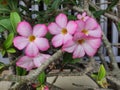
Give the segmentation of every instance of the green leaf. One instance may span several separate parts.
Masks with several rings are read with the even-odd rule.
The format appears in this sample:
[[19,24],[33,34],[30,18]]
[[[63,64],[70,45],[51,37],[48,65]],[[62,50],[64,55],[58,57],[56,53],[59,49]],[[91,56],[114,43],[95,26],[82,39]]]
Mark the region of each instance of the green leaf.
[[44,0],[44,2],[47,6],[50,2],[50,0]]
[[6,29],[4,27],[0,26],[0,33],[4,31]]
[[3,45],[4,49],[6,49],[6,50],[11,47],[13,41],[14,35],[14,33],[10,33],[7,38],[4,42]]
[[103,65],[100,65],[100,67],[98,73],[97,81],[101,81],[104,77],[105,79],[106,71]]
[[37,87],[36,90],[42,90],[41,87]]
[[27,74],[27,71],[24,69],[20,67],[16,67],[16,74],[22,76]]
[[68,63],[66,64],[70,63],[68,64],[74,64],[78,62],[80,62],[80,58],[73,59],[72,56],[72,54],[68,53],[64,53],[63,58],[63,63]]
[[53,5],[52,3],[52,8],[55,9],[59,8],[60,4],[62,0],[54,0]]
[[10,19],[3,19],[1,20],[0,21],[0,25],[6,29],[12,31],[13,30],[12,25],[10,21]]
[[18,24],[21,20],[21,19],[18,13],[16,12],[11,12],[10,15],[10,19],[14,32],[16,32],[16,28]]
[[108,6],[106,10],[107,11],[111,10],[115,5],[118,5],[116,4],[120,1],[118,0],[112,0],[110,5],[109,3]]
[[0,63],[0,70],[4,68],[5,65],[1,62]]
[[46,38],[49,40],[51,40],[53,36],[54,35],[52,35],[49,33],[47,33]]
[[42,0],[37,0],[37,2],[40,2]]
[[120,30],[120,22],[118,22],[117,25],[119,32]]
[[2,56],[4,56],[6,52],[7,51],[3,50],[1,52]]
[[10,53],[15,53],[17,51],[13,48],[9,48],[8,50],[7,48],[7,52]]
[[46,78],[45,72],[42,72],[38,77],[38,82],[39,80],[40,84],[44,84],[45,82],[45,76]]
[[95,11],[93,14],[95,18],[101,18],[99,17],[105,13],[105,10],[98,10],[100,11]]
[[96,74],[91,74],[91,77],[96,80],[97,80],[98,75]]

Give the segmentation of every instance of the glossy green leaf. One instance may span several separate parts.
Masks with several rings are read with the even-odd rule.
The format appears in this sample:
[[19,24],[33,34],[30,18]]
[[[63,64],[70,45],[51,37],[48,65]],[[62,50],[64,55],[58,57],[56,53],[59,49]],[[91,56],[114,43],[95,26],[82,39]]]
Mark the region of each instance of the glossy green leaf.
[[16,32],[16,28],[18,24],[21,20],[21,19],[18,13],[16,12],[11,12],[10,15],[10,19],[14,32]]
[[38,77],[38,82],[39,80],[40,84],[44,84],[45,82],[45,76],[46,78],[45,72],[42,72]]
[[12,46],[14,35],[14,33],[10,33],[7,38],[4,42],[3,45],[4,49],[8,50],[6,49],[10,48],[11,44]]
[[4,19],[0,20],[0,26],[1,26],[8,30],[12,31],[13,30],[12,25],[10,21],[10,19]]
[[72,54],[68,53],[64,53],[63,58],[63,63],[67,63],[68,65],[68,63],[73,64],[77,63],[78,61],[79,63],[81,59],[79,58],[73,59]]
[[15,53],[17,51],[13,48],[9,48],[8,50],[7,48],[7,52],[10,53]]
[[22,76],[27,74],[27,71],[24,69],[20,67],[16,67],[16,74]]
[[103,65],[100,65],[100,67],[98,73],[97,81],[101,81],[104,77],[105,79],[106,73],[106,71]]

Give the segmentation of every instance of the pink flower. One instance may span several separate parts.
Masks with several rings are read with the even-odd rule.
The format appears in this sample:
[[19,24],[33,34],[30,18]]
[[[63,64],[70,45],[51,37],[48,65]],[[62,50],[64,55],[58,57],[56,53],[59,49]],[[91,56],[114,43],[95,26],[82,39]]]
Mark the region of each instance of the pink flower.
[[82,15],[80,14],[77,15],[77,18],[80,20],[86,21],[89,17],[90,16],[87,16],[86,12],[83,12]]
[[16,64],[18,66],[22,68],[24,68],[28,71],[32,69],[33,68],[39,67],[51,56],[47,54],[38,54],[38,55],[34,57],[24,56],[19,59]]
[[76,33],[73,38],[73,40],[67,42],[63,45],[62,50],[70,53],[73,53],[73,58],[79,58],[84,56],[85,54],[85,53],[89,56],[94,56],[97,50],[100,46],[101,42],[101,38],[93,38],[86,36],[82,33]]
[[92,18],[88,18],[85,22],[81,20],[77,20],[76,22],[78,25],[77,32],[83,33],[84,35],[94,37],[101,37],[102,33],[101,27],[99,25],[96,21],[96,20]]
[[20,36],[15,37],[13,41],[14,45],[14,46],[20,50],[21,50],[25,48],[25,52],[27,56],[33,57],[37,55],[39,52],[39,50],[44,51],[45,51],[49,48],[49,44],[47,39],[42,37],[45,36],[47,32],[47,27],[43,24],[38,24],[33,27],[33,31],[32,28],[28,22],[24,21],[23,21],[19,23],[17,27],[17,32],[18,32]]
[[67,16],[66,15],[61,13],[61,14],[58,15],[55,20],[57,22],[53,22],[49,24],[48,29],[51,34],[55,35],[52,39],[52,43],[54,47],[59,47],[60,46],[69,40],[73,38],[73,36],[72,36],[75,32],[77,27],[77,23],[76,25],[75,21],[68,21]]

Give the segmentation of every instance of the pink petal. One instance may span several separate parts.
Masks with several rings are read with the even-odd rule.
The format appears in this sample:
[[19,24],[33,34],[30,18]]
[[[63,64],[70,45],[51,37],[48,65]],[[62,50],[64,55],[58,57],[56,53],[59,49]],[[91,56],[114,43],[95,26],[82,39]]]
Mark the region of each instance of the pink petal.
[[77,19],[81,19],[82,17],[81,13],[80,15],[79,13],[77,16]]
[[94,37],[101,37],[102,35],[102,31],[100,26],[99,26],[94,30],[89,30],[88,35]]
[[63,43],[65,43],[69,40],[72,40],[73,38],[73,36],[69,34],[65,34],[67,35],[64,35],[64,39]]
[[85,41],[91,46],[91,47],[96,49],[100,47],[101,43],[101,38],[97,38],[95,39],[89,39]]
[[91,18],[90,18],[88,19],[87,19],[85,23],[87,23],[85,25],[85,29],[88,30],[94,30],[97,26],[98,28],[98,24],[95,19]]
[[83,47],[80,45],[76,46],[76,47],[73,54],[73,58],[79,58],[84,56],[85,54]]
[[94,56],[97,50],[98,49],[96,49],[92,47],[87,43],[83,43],[82,46],[87,54],[87,55],[92,56]]
[[34,42],[35,42],[36,46],[42,51],[44,51],[48,50],[49,46],[50,48],[48,40],[45,38],[36,38]]
[[17,27],[17,31],[21,36],[28,37],[32,34],[32,29],[31,25],[27,22],[25,21],[23,21],[19,23]]
[[82,15],[84,17],[88,14],[85,12],[83,12]]
[[62,28],[65,28],[67,24],[67,16],[64,14],[62,13],[58,15],[55,20],[58,25]]
[[77,28],[77,23],[76,23],[73,21],[69,21],[66,28],[67,28],[67,30],[70,34],[74,34]]
[[39,54],[38,56],[34,58],[34,63],[36,67],[40,67],[41,65],[42,64],[51,56],[47,54]]
[[63,45],[62,50],[67,52],[72,53],[74,50],[76,46],[76,44],[71,40],[67,42]]
[[18,37],[15,37],[13,41],[14,45],[17,49],[21,50],[25,48],[29,42],[27,38],[20,36],[16,36]]
[[56,34],[60,34],[60,33],[62,29],[63,28],[60,28],[56,23],[52,23],[48,25],[48,29],[51,34],[55,35]]
[[78,26],[77,27],[77,31],[79,31],[79,32],[83,30],[84,28],[85,30],[85,22],[84,22],[81,20],[77,20],[76,22]]
[[33,29],[33,35],[37,37],[41,37],[45,36],[47,32],[47,28],[46,25],[42,24],[38,24],[34,26]]
[[32,57],[36,56],[38,54],[39,50],[35,44],[36,43],[30,42],[32,43],[29,43],[25,50],[26,55]]
[[28,71],[35,67],[34,62],[33,64],[33,59],[27,56],[25,56],[21,57],[17,62],[16,65],[20,67],[24,68]]
[[87,37],[83,34],[84,33],[78,32],[76,34],[75,32],[73,39],[74,41],[78,41],[79,39],[83,39]]
[[64,36],[61,34],[57,34],[59,35],[55,35],[52,39],[52,43],[54,47],[58,47],[62,45],[63,43]]

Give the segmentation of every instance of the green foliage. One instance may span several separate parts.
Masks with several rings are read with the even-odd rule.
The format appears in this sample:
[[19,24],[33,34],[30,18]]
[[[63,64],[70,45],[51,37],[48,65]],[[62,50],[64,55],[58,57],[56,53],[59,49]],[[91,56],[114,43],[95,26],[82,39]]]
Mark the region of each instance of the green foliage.
[[101,18],[99,17],[105,13],[105,10],[100,10],[98,11],[94,11],[93,14],[95,18]]
[[10,21],[10,19],[4,19],[0,20],[0,27],[1,25],[3,29],[3,26],[5,28],[4,30],[0,30],[3,31],[6,29],[6,30],[12,31],[13,30],[12,25]]
[[12,44],[14,36],[14,33],[10,33],[7,38],[3,43],[3,46],[1,47],[3,47],[1,52],[2,52],[3,57],[7,51],[8,54],[9,53],[15,53],[16,51],[13,47],[12,49]]
[[45,72],[42,72],[38,77],[38,81],[41,82],[39,83],[43,85],[45,83],[45,79],[46,77]]
[[68,53],[64,53],[63,58],[63,63],[70,64],[76,64],[74,63],[80,62],[80,58],[73,59],[72,56],[72,54]]
[[106,10],[107,11],[111,10],[119,1],[120,0],[111,0],[111,2],[108,6]]
[[120,30],[120,22],[118,22],[117,25],[119,32]]
[[16,74],[22,76],[27,74],[27,71],[25,69],[18,67],[16,67]]
[[0,33],[4,31],[6,29],[4,27],[0,26]]
[[5,66],[1,61],[0,64],[0,72]]
[[52,0],[43,0],[46,5],[50,4],[50,1]]
[[58,9],[60,5],[62,0],[55,0],[52,5],[51,8],[54,9]]
[[16,34],[16,29],[17,25],[21,20],[21,19],[18,13],[16,12],[11,12],[10,15],[10,19],[13,29],[13,30]]
[[15,53],[17,51],[13,48],[9,48],[8,50],[7,48],[7,53]]
[[4,42],[3,45],[4,49],[6,49],[6,50],[11,47],[14,36],[14,33],[10,33],[7,38]]
[[105,79],[106,73],[106,71],[103,65],[100,65],[100,67],[98,73],[97,81],[101,81],[104,77]]

